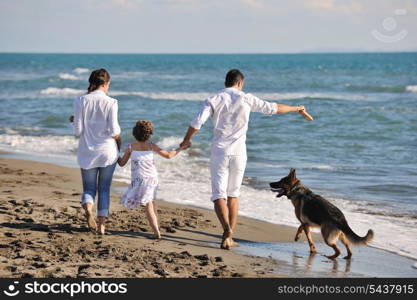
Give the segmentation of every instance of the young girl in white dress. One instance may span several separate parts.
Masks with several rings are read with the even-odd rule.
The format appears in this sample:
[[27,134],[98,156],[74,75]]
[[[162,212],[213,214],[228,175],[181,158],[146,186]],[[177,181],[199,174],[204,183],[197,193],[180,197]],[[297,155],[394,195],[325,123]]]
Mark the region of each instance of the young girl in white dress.
[[154,162],[154,152],[165,158],[169,159],[174,157],[182,150],[188,147],[178,148],[171,151],[167,151],[160,148],[155,144],[148,141],[153,132],[153,122],[140,120],[138,121],[133,129],[132,133],[137,141],[129,145],[122,158],[119,158],[118,165],[123,166],[131,159],[131,184],[121,198],[120,202],[125,208],[132,209],[142,206],[146,208],[146,215],[154,233],[154,238],[159,239],[161,238],[157,217],[156,208],[154,202],[158,185],[158,174]]

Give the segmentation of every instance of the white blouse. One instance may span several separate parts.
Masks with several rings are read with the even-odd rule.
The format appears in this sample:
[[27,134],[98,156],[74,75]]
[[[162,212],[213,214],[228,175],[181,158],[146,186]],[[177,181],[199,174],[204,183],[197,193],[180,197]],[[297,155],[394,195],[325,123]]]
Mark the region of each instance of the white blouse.
[[89,169],[97,167],[105,167],[117,162],[118,154],[118,150],[114,136],[120,135],[121,131],[118,121],[118,104],[117,100],[107,96],[103,91],[97,90],[79,97],[74,102],[74,132],[75,136],[79,137],[79,145],[77,153],[78,164],[84,169]]
[[251,112],[259,112],[268,115],[277,114],[278,106],[276,103],[264,101],[251,94],[247,94],[234,88],[226,88],[204,101],[202,106],[195,119],[191,122],[190,126],[199,130],[204,123],[210,118],[212,118],[213,126],[213,136],[211,152],[212,155],[242,155],[246,156],[246,135],[248,128],[249,118]]

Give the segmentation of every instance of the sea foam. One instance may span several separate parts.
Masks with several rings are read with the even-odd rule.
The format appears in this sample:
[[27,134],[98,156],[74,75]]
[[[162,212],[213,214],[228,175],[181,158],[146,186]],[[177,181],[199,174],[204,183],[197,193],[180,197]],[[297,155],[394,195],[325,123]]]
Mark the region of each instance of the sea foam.
[[[191,101],[203,101],[214,93],[198,92],[152,92],[130,91],[126,91],[110,90],[109,95],[113,97],[126,96],[135,96],[143,98],[158,100]],[[255,95],[265,100],[272,101],[294,100],[307,99],[329,99],[350,101],[371,100],[373,98],[365,95],[358,95],[331,93],[260,93]],[[85,94],[85,90],[81,89],[65,88],[49,87],[40,91],[41,94],[46,95],[62,97]]]
[[68,80],[79,80],[79,77],[76,76],[71,74],[65,73],[61,73],[57,76],[61,79]]
[[76,68],[72,71],[75,73],[79,74],[88,73],[90,70],[87,68]]
[[406,91],[411,92],[417,93],[417,85],[410,85],[406,87]]
[[32,136],[9,134],[0,134],[0,149],[4,151],[40,155],[44,156],[55,155],[61,156],[74,155],[74,157],[78,146],[78,142],[74,136],[58,136],[54,135],[38,136]]
[[61,88],[49,87],[40,91],[40,94],[44,95],[59,96],[67,96],[80,95],[86,92],[84,90],[69,88]]

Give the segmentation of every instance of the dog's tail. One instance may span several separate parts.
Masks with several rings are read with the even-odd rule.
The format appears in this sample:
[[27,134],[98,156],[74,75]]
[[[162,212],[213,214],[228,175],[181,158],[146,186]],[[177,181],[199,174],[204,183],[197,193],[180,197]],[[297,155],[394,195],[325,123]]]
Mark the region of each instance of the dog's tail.
[[347,223],[348,222],[344,222],[339,228],[345,235],[350,242],[357,245],[365,245],[370,242],[373,238],[374,237],[374,233],[372,229],[369,229],[366,235],[367,236],[362,237],[358,236],[350,227]]

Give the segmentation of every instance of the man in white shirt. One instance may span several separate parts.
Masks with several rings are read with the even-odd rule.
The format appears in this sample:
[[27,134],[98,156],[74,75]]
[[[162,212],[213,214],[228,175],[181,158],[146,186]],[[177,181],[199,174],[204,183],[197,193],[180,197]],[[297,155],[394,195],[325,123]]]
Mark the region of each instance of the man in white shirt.
[[233,69],[226,74],[225,87],[215,95],[205,100],[197,116],[190,124],[181,146],[190,146],[192,137],[211,116],[213,124],[213,136],[210,161],[212,192],[211,199],[214,203],[215,211],[224,230],[221,245],[221,249],[229,249],[234,243],[232,237],[233,232],[236,226],[238,213],[238,199],[246,165],[247,156],[246,151],[246,134],[248,127],[250,112],[260,112],[267,115],[280,114],[291,112],[300,112],[304,111],[304,106],[291,106],[264,101],[251,94],[247,94],[242,91],[244,84],[244,76],[239,70]]

